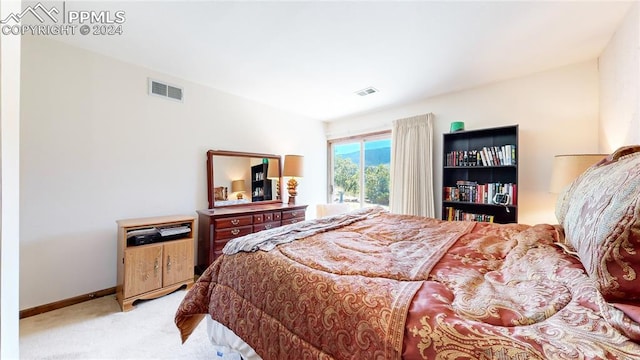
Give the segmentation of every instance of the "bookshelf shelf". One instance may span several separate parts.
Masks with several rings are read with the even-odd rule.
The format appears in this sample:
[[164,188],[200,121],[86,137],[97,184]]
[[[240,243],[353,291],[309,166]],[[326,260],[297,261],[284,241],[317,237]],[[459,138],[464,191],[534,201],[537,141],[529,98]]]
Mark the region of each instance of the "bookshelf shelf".
[[443,163],[442,220],[461,220],[484,221],[503,223],[517,223],[518,147],[518,125],[457,132],[443,134]]
[[488,166],[444,166],[445,169],[478,169],[497,168],[517,168],[517,166],[513,165],[504,165],[490,166],[486,165]]
[[479,203],[475,202],[459,201],[443,201],[444,204],[468,204],[481,206],[494,207],[500,207],[504,208],[506,206],[512,208],[516,208],[516,206],[507,204],[507,205],[496,204],[488,203]]

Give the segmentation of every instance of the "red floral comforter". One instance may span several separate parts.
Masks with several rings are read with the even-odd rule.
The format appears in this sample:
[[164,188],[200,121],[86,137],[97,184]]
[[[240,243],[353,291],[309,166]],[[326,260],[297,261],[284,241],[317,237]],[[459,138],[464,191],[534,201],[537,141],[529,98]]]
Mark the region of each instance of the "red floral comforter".
[[578,260],[555,245],[562,235],[555,226],[456,222],[391,214],[374,210],[362,210],[364,216],[342,226],[321,227],[337,218],[318,219],[279,229],[294,234],[305,233],[305,237],[295,236],[295,241],[281,243],[270,251],[241,252],[222,256],[207,269],[188,293],[177,311],[175,320],[184,342],[204,315],[210,315],[245,340],[264,359],[616,359],[640,359],[640,327],[621,311],[604,301]]

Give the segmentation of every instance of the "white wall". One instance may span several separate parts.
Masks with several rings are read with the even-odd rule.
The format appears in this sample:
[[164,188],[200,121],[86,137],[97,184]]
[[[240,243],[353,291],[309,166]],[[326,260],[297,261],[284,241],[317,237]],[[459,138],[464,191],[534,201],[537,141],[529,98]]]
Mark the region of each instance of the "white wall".
[[596,152],[598,148],[598,81],[597,62],[593,60],[491,85],[431,98],[417,103],[374,113],[340,120],[326,124],[325,129],[329,138],[336,138],[375,130],[390,129],[392,120],[430,112],[435,114],[434,139],[434,154],[436,210],[440,214],[442,171],[442,134],[449,131],[450,123],[454,121],[464,121],[466,130],[506,125],[519,124],[519,196],[518,201],[519,223],[557,223],[553,211],[555,196],[548,192],[553,155],[584,152]]
[[601,104],[600,113],[600,150],[610,152],[623,145],[640,144],[640,5],[636,2],[630,10],[605,49],[599,59],[600,83],[600,99]]
[[[19,359],[19,278],[18,274],[19,262],[19,141],[20,115],[20,53],[21,41],[20,37],[0,34],[0,192],[0,202],[1,206],[0,215],[0,359]],[[21,9],[21,1],[2,1],[0,5],[0,18],[4,19],[9,14],[19,13]]]
[[[24,309],[116,286],[116,219],[176,214],[190,214],[207,207],[205,162],[208,149],[280,154],[300,154],[305,156],[305,178],[300,181],[297,203],[309,204],[308,217],[315,217],[315,203],[324,202],[326,183],[326,141],[322,123],[288,113],[222,92],[40,37],[24,37],[22,51],[22,65],[20,217],[20,308]],[[184,87],[185,101],[181,103],[147,95],[147,77]]]

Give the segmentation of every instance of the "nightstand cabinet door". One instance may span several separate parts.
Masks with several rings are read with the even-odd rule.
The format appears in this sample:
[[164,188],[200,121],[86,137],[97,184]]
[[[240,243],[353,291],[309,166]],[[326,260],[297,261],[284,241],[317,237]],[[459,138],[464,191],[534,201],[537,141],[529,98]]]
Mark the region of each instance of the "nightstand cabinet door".
[[163,249],[162,245],[152,245],[150,246],[145,246],[130,248],[125,251],[125,262],[127,266],[124,271],[124,297],[126,298],[134,296],[157,289],[162,287],[162,257]]
[[189,239],[170,242],[163,245],[163,286],[168,286],[193,278],[194,258],[193,240]]

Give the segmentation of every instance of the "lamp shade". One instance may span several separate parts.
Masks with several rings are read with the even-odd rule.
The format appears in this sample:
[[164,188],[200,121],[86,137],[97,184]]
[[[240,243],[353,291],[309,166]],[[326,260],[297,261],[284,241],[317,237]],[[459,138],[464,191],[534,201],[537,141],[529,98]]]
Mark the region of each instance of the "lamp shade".
[[232,181],[231,190],[233,192],[241,192],[246,191],[245,186],[245,181],[241,179],[242,180],[236,180]]
[[270,158],[268,164],[267,178],[270,179],[279,179],[280,175],[280,171],[279,160],[277,159]]
[[303,156],[299,155],[285,155],[284,163],[283,176],[286,177],[303,177]]
[[550,193],[560,193],[564,187],[568,185],[573,181],[588,168],[608,155],[609,154],[573,154],[571,155],[556,155],[554,158],[551,181],[550,188]]

